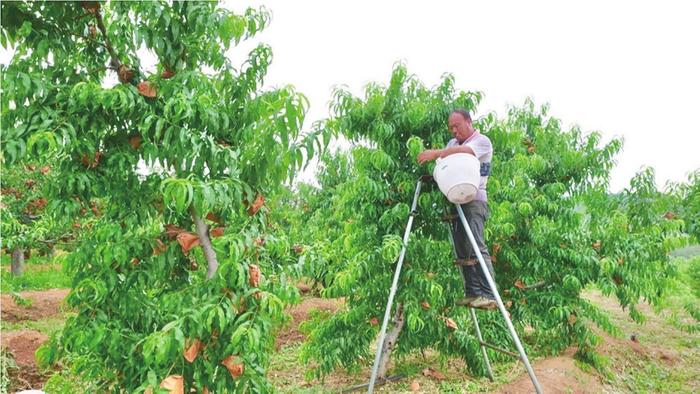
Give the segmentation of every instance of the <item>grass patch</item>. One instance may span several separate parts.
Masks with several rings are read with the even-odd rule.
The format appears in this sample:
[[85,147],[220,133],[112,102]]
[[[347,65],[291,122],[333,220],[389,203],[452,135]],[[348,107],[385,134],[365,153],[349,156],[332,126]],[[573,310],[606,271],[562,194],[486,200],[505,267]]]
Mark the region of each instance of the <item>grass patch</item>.
[[[600,350],[608,361],[601,372],[607,383],[617,391],[650,393],[657,392],[692,393],[700,391],[700,375],[697,368],[700,363],[700,321],[697,314],[700,301],[697,291],[700,285],[700,255],[689,258],[674,258],[671,263],[678,269],[678,276],[670,281],[666,293],[657,307],[641,304],[637,307],[647,316],[647,321],[643,324],[634,323],[622,309],[610,307],[617,301],[597,295],[592,295],[608,312],[613,323],[624,333],[624,337],[619,339],[610,339],[600,346]],[[639,339],[639,344],[633,343],[629,337],[633,334]]]
[[67,288],[71,286],[71,278],[64,273],[60,264],[54,264],[29,265],[25,266],[25,270],[22,276],[16,277],[10,272],[6,270],[2,270],[1,275],[0,291],[4,294],[29,290],[43,290],[55,288]]
[[[32,253],[31,257],[29,259],[25,259],[24,262],[25,266],[28,265],[35,265],[50,264],[53,259],[49,256],[42,256],[36,253]],[[0,266],[11,266],[12,259],[11,254],[2,253],[0,256]]]
[[39,320],[25,320],[13,323],[3,322],[2,327],[2,332],[8,332],[22,330],[35,330],[47,335],[50,336],[55,332],[62,330],[68,317],[75,314],[71,312],[61,316],[57,316]]
[[700,333],[700,256],[689,258],[677,258],[672,261],[678,271],[677,278],[671,281],[664,297],[661,302],[661,306],[656,308],[656,312],[666,317],[667,322],[676,328],[688,333]]

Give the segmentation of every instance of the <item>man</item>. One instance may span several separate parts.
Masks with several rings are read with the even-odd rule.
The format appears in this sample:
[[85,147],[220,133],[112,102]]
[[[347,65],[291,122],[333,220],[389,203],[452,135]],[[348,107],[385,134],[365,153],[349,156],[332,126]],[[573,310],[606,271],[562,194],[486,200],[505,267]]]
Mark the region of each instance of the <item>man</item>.
[[[467,110],[455,109],[450,114],[448,120],[448,127],[453,137],[444,149],[432,149],[423,151],[418,155],[417,159],[420,164],[448,156],[457,153],[466,153],[476,156],[480,163],[480,185],[474,200],[461,206],[477,244],[480,252],[490,272],[491,278],[495,277],[489,253],[484,240],[484,223],[489,215],[488,211],[486,186],[490,170],[493,150],[491,141],[473,128],[471,116]],[[465,297],[457,303],[483,309],[497,309],[494,295],[481,268],[461,221],[456,214],[456,208],[452,209],[456,217],[452,223],[452,234],[457,258],[466,262],[461,267],[465,288]]]

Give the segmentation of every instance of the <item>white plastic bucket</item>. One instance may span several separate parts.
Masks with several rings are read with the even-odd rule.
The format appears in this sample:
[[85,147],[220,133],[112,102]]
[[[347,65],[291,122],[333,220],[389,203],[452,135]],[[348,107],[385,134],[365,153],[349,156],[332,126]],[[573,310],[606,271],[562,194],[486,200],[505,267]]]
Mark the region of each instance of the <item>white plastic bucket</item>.
[[433,172],[433,176],[441,191],[448,199],[451,203],[464,204],[473,200],[477,193],[480,181],[480,164],[477,158],[473,155],[466,153],[456,153],[436,161],[436,165]]

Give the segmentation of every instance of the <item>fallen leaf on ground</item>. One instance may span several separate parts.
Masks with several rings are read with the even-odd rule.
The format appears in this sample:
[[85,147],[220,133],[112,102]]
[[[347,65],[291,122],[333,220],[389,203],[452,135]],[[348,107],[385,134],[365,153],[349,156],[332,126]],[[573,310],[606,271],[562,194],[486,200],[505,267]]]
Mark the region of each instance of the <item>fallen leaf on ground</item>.
[[422,374],[427,377],[431,377],[436,379],[439,380],[445,380],[446,376],[440,372],[435,370],[431,368],[427,368],[422,370]]

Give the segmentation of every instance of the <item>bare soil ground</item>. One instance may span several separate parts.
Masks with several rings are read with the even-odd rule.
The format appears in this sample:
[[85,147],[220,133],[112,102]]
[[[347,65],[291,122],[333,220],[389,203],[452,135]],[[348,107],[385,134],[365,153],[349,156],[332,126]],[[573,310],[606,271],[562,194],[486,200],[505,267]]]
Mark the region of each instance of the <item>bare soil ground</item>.
[[[621,326],[624,335],[618,338],[599,332],[604,341],[597,350],[610,359],[610,365],[614,373],[621,376],[629,374],[630,369],[643,368],[655,362],[669,373],[672,382],[674,370],[698,371],[696,362],[700,359],[700,349],[678,348],[679,344],[697,341],[698,334],[688,334],[669,326],[662,316],[656,315],[647,304],[637,306],[649,319],[645,325],[634,324],[614,300],[592,291],[586,297],[611,314],[613,320]],[[304,374],[308,368],[298,361],[298,350],[305,338],[298,325],[308,319],[312,310],[335,312],[343,306],[343,301],[307,297],[299,304],[287,309],[292,319],[279,331],[276,341],[278,351],[268,375],[281,392],[334,392],[368,380],[368,370],[355,375],[340,370],[330,375],[322,382],[316,380],[306,381]],[[418,373],[405,379],[380,387],[377,392],[418,392],[429,393],[483,390],[501,393],[534,393],[529,377],[521,364],[517,363],[501,368],[495,384],[483,378],[473,378],[466,373],[463,360],[450,359],[439,368],[436,354],[425,358],[416,357],[417,371],[428,367],[442,374],[444,378]],[[632,392],[636,386],[621,380],[611,387],[609,379],[589,368],[582,370],[574,359],[575,349],[571,348],[559,356],[536,360],[532,364],[545,393],[575,393]],[[33,352],[47,339],[46,335],[36,330],[21,329],[14,331],[2,331],[1,343],[13,356],[18,368],[10,371],[14,389],[39,388],[47,378],[37,368]],[[63,300],[68,293],[68,289],[51,289],[53,290],[22,292],[21,297],[33,300],[31,308],[16,305],[10,296],[2,295],[2,322],[18,322],[51,318],[64,312]],[[680,387],[683,392],[700,392],[700,377],[691,380],[690,387]]]
[[3,335],[0,339],[1,346],[9,351],[13,358],[17,368],[11,368],[8,372],[11,382],[10,390],[21,390],[41,387],[49,376],[38,369],[34,355],[38,347],[48,339],[46,335],[38,331],[32,330],[20,330],[1,334]]
[[63,302],[70,289],[52,289],[42,291],[31,291],[21,292],[20,296],[25,299],[31,300],[31,306],[25,306],[17,305],[14,300],[10,295],[0,295],[1,306],[0,319],[4,322],[14,323],[25,320],[39,320],[59,314],[64,309]]
[[[603,392],[603,385],[600,381],[597,376],[583,371],[575,364],[574,359],[575,348],[570,348],[559,356],[536,361],[533,367],[535,373],[544,393],[598,393]],[[514,381],[498,389],[496,392],[504,394],[509,394],[534,393],[533,385],[528,374],[523,374]],[[516,367],[523,368],[519,363]]]
[[304,341],[305,337],[299,330],[300,323],[309,319],[309,313],[314,310],[324,311],[334,313],[342,306],[342,301],[332,299],[310,298],[305,298],[300,304],[289,307],[286,312],[291,315],[291,319],[286,326],[281,329],[277,336],[275,344],[277,349],[289,344]]

